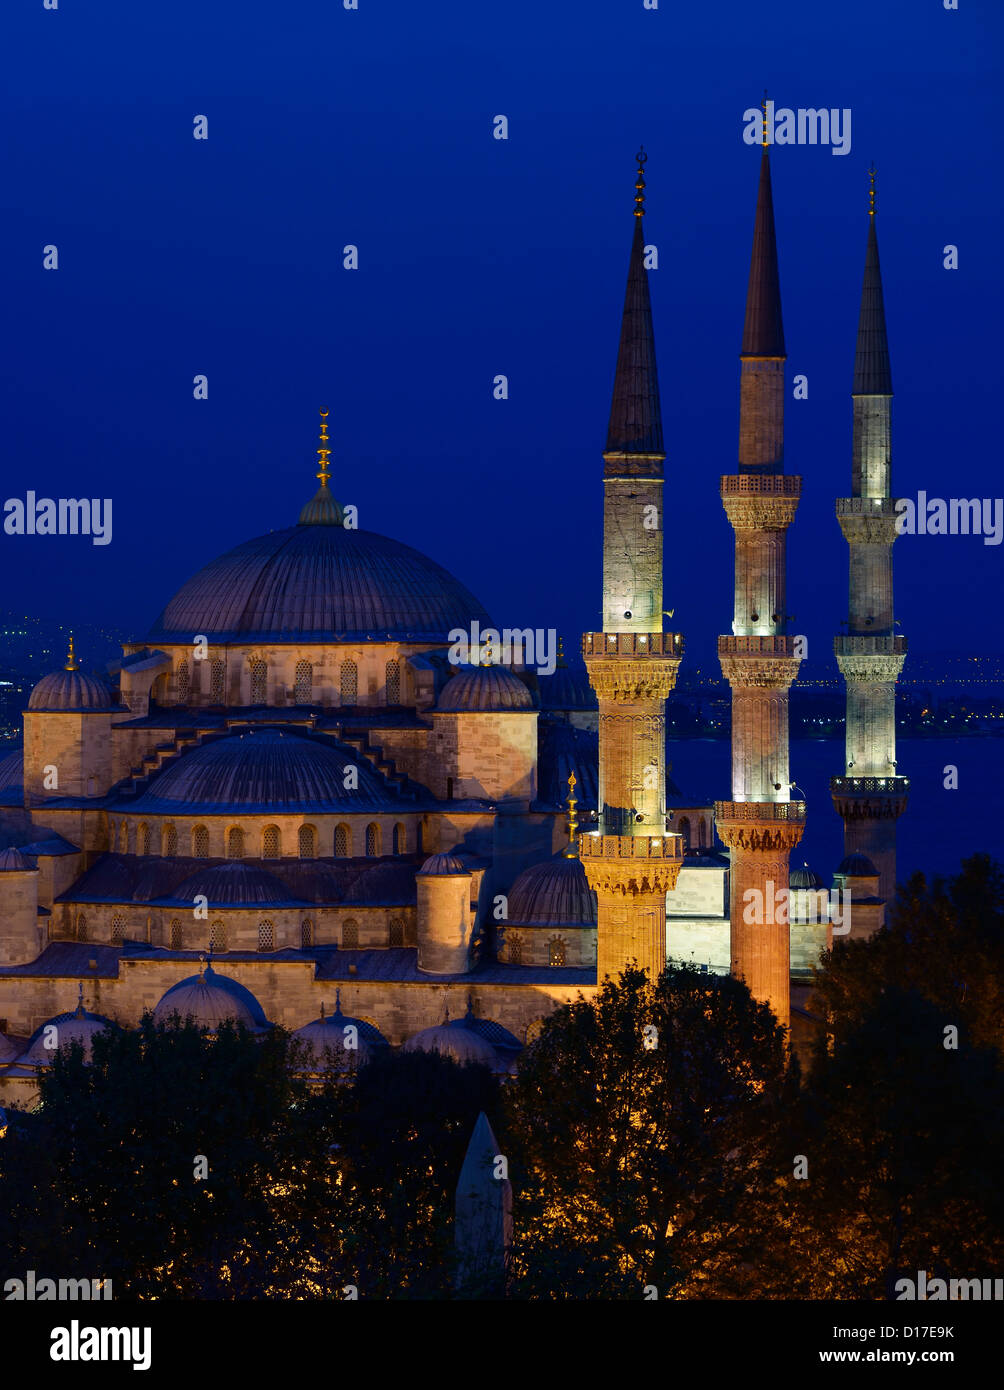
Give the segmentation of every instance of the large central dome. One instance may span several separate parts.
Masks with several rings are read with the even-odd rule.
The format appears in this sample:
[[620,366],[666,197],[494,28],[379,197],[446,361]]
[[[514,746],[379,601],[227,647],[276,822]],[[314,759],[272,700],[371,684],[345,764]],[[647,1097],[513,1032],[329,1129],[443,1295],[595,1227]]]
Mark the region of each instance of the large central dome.
[[165,608],[148,636],[150,641],[190,643],[198,632],[220,640],[399,640],[446,641],[451,628],[469,628],[475,618],[483,627],[491,621],[477,599],[441,566],[402,543],[369,532],[303,521],[299,525],[249,540],[208,564],[183,586]]

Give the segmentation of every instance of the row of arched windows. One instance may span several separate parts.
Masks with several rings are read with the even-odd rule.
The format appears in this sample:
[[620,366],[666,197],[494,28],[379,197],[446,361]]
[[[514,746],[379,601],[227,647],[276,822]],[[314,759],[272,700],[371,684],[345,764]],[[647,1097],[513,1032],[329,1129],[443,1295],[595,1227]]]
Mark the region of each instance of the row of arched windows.
[[[548,966],[565,966],[567,962],[567,945],[564,939],[560,937],[552,937],[548,944]],[[513,964],[523,964],[523,939],[518,933],[509,933],[507,943],[508,961]]]
[[[217,954],[228,950],[226,924],[219,919],[210,925],[209,948]],[[258,951],[268,952],[275,950],[275,935],[274,922],[264,918],[258,925]],[[359,923],[352,917],[342,923],[341,944],[344,949],[359,948]],[[170,949],[176,951],[185,950],[185,931],[181,919],[173,918],[170,923],[169,933]],[[401,947],[405,946],[405,924],[401,918],[392,918],[389,923],[389,947]],[[303,918],[300,928],[300,949],[311,949],[315,943],[314,923],[310,918]],[[125,938],[125,918],[118,914],[111,921],[111,945],[122,945]],[[87,926],[85,914],[78,913],[73,924],[73,934],[76,940],[87,941]],[[199,928],[191,929],[198,940],[189,940],[189,949],[199,945],[204,941],[203,929]],[[551,964],[564,964],[564,943],[561,942],[562,956],[560,961],[552,959]]]
[[[679,822],[679,833],[682,837],[684,842],[684,849],[692,848],[692,834],[690,821],[688,817],[682,817]],[[698,822],[698,848],[705,848],[707,835],[705,821],[702,816]]]
[[[248,665],[250,680],[250,701],[251,705],[266,704],[268,699],[268,664],[263,658],[250,658]],[[358,667],[355,661],[348,659],[341,662],[339,670],[339,697],[342,705],[355,705],[358,701]],[[294,703],[307,704],[312,702],[314,691],[314,670],[312,662],[301,660],[296,665],[294,673]],[[388,660],[385,666],[385,688],[387,705],[396,705],[401,703],[401,666],[399,660]],[[224,703],[226,662],[213,658],[210,662],[210,703]],[[192,687],[191,668],[186,657],[179,663],[176,676],[177,698],[183,704],[190,700]]]
[[[255,847],[249,844],[249,835],[241,826],[228,828],[226,835],[226,857],[236,860],[255,853]],[[305,824],[297,829],[297,846],[299,858],[316,858],[319,854],[319,838],[316,826]],[[270,824],[261,831],[261,858],[282,858],[282,839],[280,827]],[[191,856],[198,858],[208,858],[210,854],[209,829],[204,825],[197,825],[191,829]],[[333,843],[333,855],[340,858],[350,857],[352,850],[352,834],[350,826],[343,823],[335,828]],[[378,858],[383,852],[383,831],[379,823],[369,823],[365,831],[365,855]],[[169,822],[161,829],[161,855],[175,858],[178,854],[178,832],[174,823]],[[147,856],[151,854],[153,841],[151,828],[145,821],[136,828],[136,854]],[[399,823],[392,828],[392,853],[396,855],[408,853],[408,838],[406,825]],[[112,838],[112,848],[122,853],[129,853],[129,824],[123,820]]]

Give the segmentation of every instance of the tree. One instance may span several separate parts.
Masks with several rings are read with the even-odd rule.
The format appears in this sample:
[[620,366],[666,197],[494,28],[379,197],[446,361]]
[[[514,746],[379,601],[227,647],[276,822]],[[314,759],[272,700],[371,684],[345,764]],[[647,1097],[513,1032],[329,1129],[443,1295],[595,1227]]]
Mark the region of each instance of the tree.
[[823,1015],[833,1040],[848,1039],[875,1008],[883,991],[889,987],[918,992],[957,1026],[977,1048],[994,1047],[1004,1057],[1004,869],[984,854],[963,862],[961,873],[947,882],[937,877],[930,883],[918,872],[899,891],[890,911],[888,925],[867,940],[837,942],[823,957],[814,987],[814,1008]]
[[784,1115],[797,1090],[797,1064],[788,1061],[784,1032],[767,1006],[754,1001],[742,981],[701,975],[692,968],[668,969],[653,986],[644,972],[629,967],[616,982],[607,980],[593,1000],[566,1005],[548,1018],[537,1041],[520,1060],[517,1078],[506,1097],[514,1192],[514,1291],[527,1297],[659,1297],[736,1297],[756,1286],[764,1259],[763,1232],[770,1224],[783,1174],[791,1171],[784,1139]]

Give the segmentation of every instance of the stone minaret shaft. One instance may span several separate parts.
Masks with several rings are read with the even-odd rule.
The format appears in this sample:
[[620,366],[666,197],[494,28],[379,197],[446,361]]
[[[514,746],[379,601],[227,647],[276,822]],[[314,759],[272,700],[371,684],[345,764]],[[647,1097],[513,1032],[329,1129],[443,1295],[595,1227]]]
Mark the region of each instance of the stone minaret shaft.
[[741,360],[739,465],[737,473],[721,477],[721,498],[735,535],[735,596],[732,635],[719,637],[720,664],[732,690],[732,800],[715,803],[718,833],[731,852],[731,966],[733,975],[745,979],[755,998],[768,1002],[783,1025],[789,1023],[789,936],[786,901],[790,851],[802,837],[805,803],[790,800],[788,708],[789,690],[800,663],[793,636],[787,635],[786,530],[793,520],[800,494],[800,478],[785,475],[783,457],[784,340],[768,151],[763,147]]
[[633,239],[604,465],[603,631],[583,634],[583,657],[599,703],[599,833],[580,836],[580,858],[598,898],[598,980],[617,976],[632,960],[656,979],[666,965],[666,893],[675,886],[682,857],[681,837],[666,833],[665,776],[665,700],[675,684],[683,647],[680,635],[663,632],[663,440],[643,228],[645,155],[640,151]]
[[895,728],[895,684],[904,663],[907,643],[894,629],[891,550],[896,536],[896,501],[891,495],[891,417],[892,387],[874,207],[873,184],[854,373],[852,496],[836,500],[836,515],[850,550],[848,632],[835,638],[835,655],[846,685],[846,746],[844,775],[830,781],[834,803],[844,822],[845,853],[863,852],[879,870],[879,893],[886,900],[895,892],[895,822],[906,806],[908,779],[897,775]]

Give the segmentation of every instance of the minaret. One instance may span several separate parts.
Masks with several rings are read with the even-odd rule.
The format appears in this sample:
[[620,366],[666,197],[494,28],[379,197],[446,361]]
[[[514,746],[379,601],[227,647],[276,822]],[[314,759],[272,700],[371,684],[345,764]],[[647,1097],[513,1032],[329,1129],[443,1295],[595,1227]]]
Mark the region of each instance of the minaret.
[[717,831],[731,852],[731,971],[745,980],[755,998],[769,1003],[782,1025],[789,1023],[789,936],[787,897],[790,851],[803,836],[805,802],[790,800],[788,712],[789,689],[800,663],[793,638],[786,633],[786,531],[795,516],[802,479],[784,474],[783,452],[784,342],[770,172],[765,123],[759,187],[741,358],[739,472],[721,477],[721,498],[735,535],[735,592],[733,636],[719,636],[718,647],[723,673],[732,688],[732,801],[715,802]]
[[599,701],[599,823],[596,833],[579,835],[579,855],[598,900],[597,951],[598,980],[617,976],[631,960],[657,979],[666,965],[666,893],[675,887],[682,858],[682,838],[666,833],[665,780],[665,700],[675,684],[683,649],[682,636],[663,632],[662,586],[664,453],[643,228],[646,154],[638,153],[634,230],[604,463],[603,631],[583,634],[582,647],[589,677]]
[[874,172],[871,168],[868,236],[854,370],[852,496],[836,500],[836,515],[850,550],[848,632],[834,639],[836,658],[846,684],[846,743],[844,775],[831,780],[832,799],[844,823],[845,853],[863,852],[879,869],[879,895],[887,900],[894,894],[896,821],[906,806],[908,780],[897,773],[895,726],[895,684],[905,660],[907,640],[893,631],[892,545],[896,537],[896,501],[891,495],[891,418],[892,386],[876,228]]

